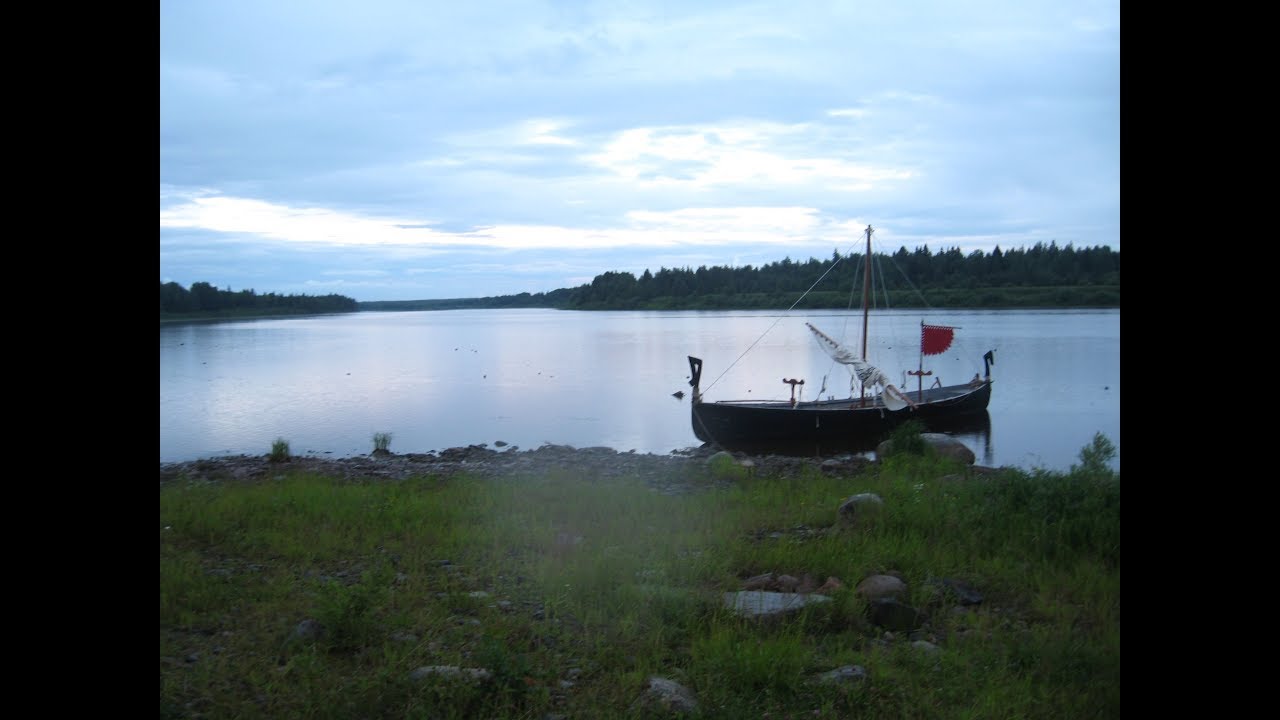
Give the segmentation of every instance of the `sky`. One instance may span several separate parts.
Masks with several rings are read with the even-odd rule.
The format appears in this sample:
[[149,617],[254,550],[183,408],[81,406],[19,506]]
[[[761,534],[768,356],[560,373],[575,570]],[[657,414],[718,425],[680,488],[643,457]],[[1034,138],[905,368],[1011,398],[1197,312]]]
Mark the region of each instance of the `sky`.
[[360,301],[487,297],[576,287],[605,272],[753,265],[855,252],[868,224],[877,250],[1030,248],[1037,243],[1120,249],[1120,0],[981,0],[724,2],[427,0],[162,0],[160,7],[160,281],[283,294],[342,294]]

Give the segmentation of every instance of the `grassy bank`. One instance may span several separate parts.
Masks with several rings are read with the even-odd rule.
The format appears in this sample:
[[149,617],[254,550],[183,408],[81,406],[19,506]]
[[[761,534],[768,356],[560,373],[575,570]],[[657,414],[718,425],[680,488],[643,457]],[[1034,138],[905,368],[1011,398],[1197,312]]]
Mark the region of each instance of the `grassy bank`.
[[[644,716],[633,703],[652,674],[674,679],[697,693],[700,717],[1088,718],[1118,716],[1120,689],[1120,571],[1119,478],[1091,463],[1068,474],[1002,472],[998,475],[943,479],[958,468],[929,457],[892,457],[854,476],[825,475],[815,466],[794,477],[741,476],[726,490],[698,463],[683,480],[693,492],[668,496],[630,478],[603,480],[566,470],[498,480],[459,476],[362,483],[288,472],[268,482],[166,483],[160,490],[160,668],[162,717],[606,718]],[[834,601],[764,626],[722,609],[721,593],[741,589],[744,578],[768,572],[840,579]],[[867,621],[865,602],[851,589],[867,574],[895,572],[908,584],[907,602],[928,612],[931,621],[919,636],[886,632]],[[843,528],[835,521],[841,500],[866,491],[883,497],[884,510],[867,527]],[[413,669],[432,664],[489,669],[494,677],[481,683],[409,678]],[[932,578],[959,578],[983,592],[982,604],[964,607],[933,589]],[[813,684],[812,676],[850,663],[866,668],[866,680],[844,685]],[[325,629],[321,635],[298,632],[308,618]],[[911,644],[922,637],[939,647],[931,652]]]

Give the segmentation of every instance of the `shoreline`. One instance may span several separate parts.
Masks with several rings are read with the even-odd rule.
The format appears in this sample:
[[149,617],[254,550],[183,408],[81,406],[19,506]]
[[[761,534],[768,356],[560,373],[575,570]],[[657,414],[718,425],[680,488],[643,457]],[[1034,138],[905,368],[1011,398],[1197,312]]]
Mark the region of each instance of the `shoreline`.
[[[570,469],[600,478],[638,477],[650,485],[669,490],[680,488],[721,449],[709,446],[684,448],[662,455],[630,451],[622,452],[606,447],[575,448],[571,446],[548,444],[526,451],[510,447],[498,450],[479,445],[451,448],[438,452],[397,454],[390,451],[342,457],[295,456],[286,461],[273,462],[268,454],[216,457],[190,461],[159,463],[160,485],[181,480],[202,482],[271,480],[287,473],[307,472],[353,481],[369,480],[402,481],[412,477],[470,475],[498,478],[543,473],[556,469]],[[785,475],[797,474],[807,467],[819,467],[828,471],[854,472],[874,464],[873,460],[856,453],[816,456],[795,456],[730,452],[745,469],[755,472]]]
[[[679,449],[664,455],[631,451],[621,452],[608,447],[576,448],[572,446],[547,444],[532,450],[518,450],[514,445],[500,451],[481,445],[451,448],[438,452],[397,454],[383,450],[364,455],[331,458],[296,456],[281,462],[273,462],[268,455],[239,455],[159,464],[160,486],[184,480],[191,482],[261,482],[279,479],[288,474],[309,473],[350,482],[402,481],[417,477],[447,478],[463,474],[488,479],[507,479],[566,471],[587,475],[599,481],[633,478],[664,494],[680,494],[707,488],[709,459],[723,450],[709,445]],[[743,474],[794,478],[808,471],[854,475],[877,465],[880,461],[855,452],[804,456],[736,451],[729,451]],[[971,464],[964,471],[968,476],[991,475],[1008,469]],[[712,472],[714,487],[732,483],[724,474]]]

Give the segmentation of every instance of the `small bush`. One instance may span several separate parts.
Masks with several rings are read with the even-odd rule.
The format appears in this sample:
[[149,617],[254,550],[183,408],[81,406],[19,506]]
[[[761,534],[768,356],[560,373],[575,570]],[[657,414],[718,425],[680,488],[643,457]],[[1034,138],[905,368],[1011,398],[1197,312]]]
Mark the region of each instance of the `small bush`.
[[1105,476],[1110,474],[1109,462],[1116,457],[1117,451],[1113,443],[1103,433],[1097,432],[1094,436],[1091,444],[1083,447],[1080,451],[1078,456],[1081,461],[1081,466],[1071,465],[1071,472],[1094,476]]
[[913,419],[905,422],[894,429],[889,435],[890,447],[887,455],[925,455],[930,448],[921,436],[926,429],[922,422]]
[[353,650],[369,644],[377,636],[378,626],[376,613],[387,601],[390,576],[386,567],[382,566],[364,573],[359,582],[348,586],[334,580],[327,581],[319,594],[316,618],[326,630],[326,639],[333,650]]
[[475,654],[477,665],[491,670],[494,684],[501,691],[515,699],[528,691],[531,685],[525,681],[536,671],[527,656],[514,650],[509,644],[495,637],[485,636],[480,642]]
[[284,438],[277,438],[272,444],[270,458],[270,462],[285,462],[289,460],[290,456],[290,451],[289,444]]
[[389,453],[389,445],[392,439],[392,434],[390,433],[379,432],[374,434],[372,438],[375,452],[384,453]]

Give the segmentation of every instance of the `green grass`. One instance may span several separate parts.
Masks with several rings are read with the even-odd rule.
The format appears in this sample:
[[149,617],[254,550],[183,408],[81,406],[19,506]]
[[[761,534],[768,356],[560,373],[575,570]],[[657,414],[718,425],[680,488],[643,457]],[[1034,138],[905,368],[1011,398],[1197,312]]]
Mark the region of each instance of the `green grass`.
[[926,455],[932,450],[921,435],[926,429],[923,423],[918,420],[912,419],[901,424],[892,431],[889,436],[890,446],[887,455]]
[[[162,717],[464,718],[643,717],[633,704],[651,674],[675,679],[698,694],[701,717],[1089,718],[1119,715],[1119,478],[1087,462],[1067,474],[1008,472],[966,480],[942,479],[958,469],[937,458],[902,455],[850,477],[811,471],[792,478],[746,475],[712,490],[706,467],[690,468],[688,482],[708,489],[675,497],[653,491],[637,478],[604,479],[565,471],[500,479],[423,477],[401,482],[350,482],[293,471],[269,482],[170,483],[160,490],[160,637]],[[726,612],[720,594],[740,588],[743,578],[767,572],[837,578],[846,586],[827,603],[780,622],[757,624]],[[909,584],[909,602],[927,612],[939,652],[931,655],[870,624],[853,586],[865,575],[895,571]],[[876,492],[886,501],[878,521],[854,530],[838,528],[840,501],[859,492]],[[483,666],[495,674],[488,683],[408,679],[412,669],[427,665]],[[965,609],[932,588],[933,578],[961,578],[985,594],[983,604]],[[812,676],[851,663],[867,668],[868,680],[852,686],[815,685]],[[293,632],[308,617],[324,625],[324,636],[299,639]]]

